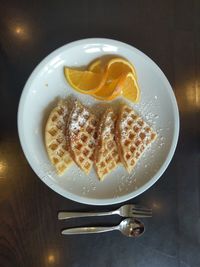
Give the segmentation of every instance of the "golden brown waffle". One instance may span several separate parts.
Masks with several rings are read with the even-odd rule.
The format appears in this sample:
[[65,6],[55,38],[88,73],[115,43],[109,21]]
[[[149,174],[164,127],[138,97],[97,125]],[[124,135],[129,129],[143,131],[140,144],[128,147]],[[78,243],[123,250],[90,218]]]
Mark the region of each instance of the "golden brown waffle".
[[62,175],[67,168],[69,167],[72,162],[72,161],[67,144],[65,134],[67,122],[67,118],[69,114],[67,105],[66,104],[64,100],[60,100],[57,105],[51,112],[47,121],[45,131],[45,143],[47,152],[50,160],[55,167],[59,175]]
[[96,126],[97,122],[95,116],[86,108],[78,101],[75,101],[75,103],[70,116],[68,126],[68,133],[69,143],[71,155],[74,160],[81,169],[87,174],[89,173],[93,164],[94,156],[94,151],[96,143]]
[[116,141],[115,140],[115,130],[116,116],[111,108],[109,108],[105,113],[103,116],[99,126],[98,135],[97,145],[95,151],[95,166],[97,174],[100,180],[103,180],[107,174],[111,172],[117,165],[119,162],[119,158]]
[[152,142],[156,139],[157,135],[153,130],[142,118],[137,115],[133,109],[126,105],[123,105],[121,108],[117,123],[116,132],[116,136],[118,147],[120,158],[125,167],[129,173],[132,171],[135,165],[146,149]]

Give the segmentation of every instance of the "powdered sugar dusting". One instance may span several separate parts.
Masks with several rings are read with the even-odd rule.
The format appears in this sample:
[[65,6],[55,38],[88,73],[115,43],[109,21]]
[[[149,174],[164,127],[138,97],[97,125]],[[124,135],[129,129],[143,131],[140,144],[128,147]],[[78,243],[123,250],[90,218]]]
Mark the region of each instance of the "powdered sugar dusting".
[[103,131],[102,135],[105,137],[109,137],[111,133],[114,129],[113,121],[111,115],[112,115],[111,111],[110,114],[107,114],[106,120]]
[[85,108],[82,113],[80,109],[81,108],[76,108],[75,106],[75,108],[72,112],[71,119],[71,123],[70,121],[69,128],[71,132],[73,132],[80,131],[80,130],[85,124],[90,115],[88,111]]

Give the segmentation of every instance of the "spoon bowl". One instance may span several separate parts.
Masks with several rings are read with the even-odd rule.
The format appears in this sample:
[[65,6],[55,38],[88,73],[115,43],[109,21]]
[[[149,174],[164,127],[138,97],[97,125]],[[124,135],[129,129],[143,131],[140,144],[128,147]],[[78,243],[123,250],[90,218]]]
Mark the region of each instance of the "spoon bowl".
[[142,235],[144,233],[145,229],[144,225],[141,221],[131,218],[125,218],[118,226],[118,230],[123,234],[126,236],[131,237],[138,237]]

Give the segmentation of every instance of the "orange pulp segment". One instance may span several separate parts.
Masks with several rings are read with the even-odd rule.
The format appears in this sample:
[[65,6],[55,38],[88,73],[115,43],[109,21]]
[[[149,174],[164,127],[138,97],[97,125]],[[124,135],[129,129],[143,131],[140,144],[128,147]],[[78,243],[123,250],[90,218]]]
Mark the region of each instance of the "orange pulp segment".
[[104,71],[104,67],[102,65],[102,61],[101,59],[97,59],[97,60],[91,62],[93,63],[89,64],[88,69],[90,71],[96,73],[102,73]]
[[122,86],[125,77],[126,76],[122,75],[117,79],[116,79],[109,83],[105,83],[96,93],[92,94],[96,99],[110,101],[114,99],[120,95],[121,94]]
[[136,79],[133,73],[128,73],[124,82],[122,89],[122,95],[129,100],[136,103],[139,102],[140,98],[140,90]]
[[108,79],[111,80],[118,78],[121,74],[126,74],[130,72],[137,78],[135,69],[131,63],[127,60],[122,58],[114,58],[110,60],[107,65],[107,71],[106,71]]
[[78,70],[66,67],[64,67],[64,73],[65,77],[71,86],[78,91],[86,94],[93,93],[98,90],[101,86],[103,82],[103,74],[91,72],[92,71],[86,71]]

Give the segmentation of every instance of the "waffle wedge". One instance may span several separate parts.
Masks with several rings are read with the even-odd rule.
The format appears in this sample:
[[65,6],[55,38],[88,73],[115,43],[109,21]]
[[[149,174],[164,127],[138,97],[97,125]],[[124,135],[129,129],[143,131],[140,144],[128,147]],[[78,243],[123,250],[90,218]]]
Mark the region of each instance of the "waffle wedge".
[[95,151],[95,168],[98,176],[100,180],[103,180],[107,174],[108,174],[116,167],[119,162],[119,158],[116,141],[115,140],[115,132],[116,116],[111,108],[107,109],[102,118],[99,127],[98,132],[98,136],[97,145]]
[[126,105],[122,105],[117,122],[116,131],[116,136],[120,158],[121,161],[129,173],[132,171],[137,162],[140,158],[149,145],[156,139],[157,135],[154,131],[142,118],[137,115],[133,109]]
[[96,128],[97,122],[95,116],[85,107],[78,101],[75,101],[74,106],[71,113],[68,124],[68,132],[69,144],[71,155],[74,160],[79,167],[88,175],[93,164],[94,158],[94,151],[96,143]]
[[70,157],[69,151],[66,140],[65,133],[67,122],[67,118],[69,114],[68,109],[68,108],[65,101],[64,100],[60,100],[57,105],[51,112],[47,121],[45,129],[45,142],[46,148],[49,158],[51,162],[55,167],[57,171],[58,175],[62,175],[72,162],[71,155]]

